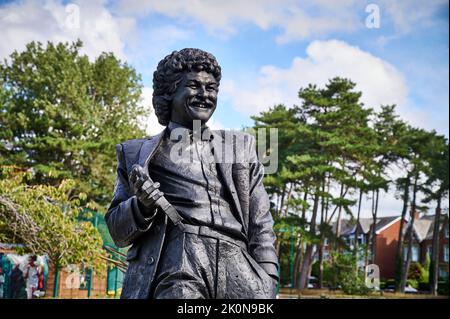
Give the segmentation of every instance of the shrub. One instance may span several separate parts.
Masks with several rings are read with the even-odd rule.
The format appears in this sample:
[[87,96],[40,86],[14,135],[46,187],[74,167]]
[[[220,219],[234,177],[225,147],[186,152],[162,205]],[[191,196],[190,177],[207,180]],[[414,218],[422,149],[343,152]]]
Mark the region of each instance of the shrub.
[[426,277],[426,273],[424,268],[421,264],[417,262],[412,262],[414,263],[411,263],[408,274],[408,279],[414,280],[418,282],[420,281],[424,281],[425,277]]
[[438,294],[443,295],[449,295],[449,282],[448,277],[446,281],[439,281],[438,284]]
[[344,293],[352,295],[365,295],[369,293],[370,289],[366,286],[365,281],[365,276],[363,271],[357,267],[356,256],[353,254],[339,254],[335,256],[335,262],[332,269],[333,273],[332,277],[333,277],[335,282],[335,286],[341,287]]
[[[328,261],[323,261],[323,282],[331,282],[333,279],[333,271],[331,263]],[[311,272],[311,276],[313,276],[317,278],[319,278],[319,267],[320,265],[318,261],[313,264]]]
[[409,286],[414,288],[417,289],[419,288],[419,281],[415,279],[408,279],[407,283],[408,285]]

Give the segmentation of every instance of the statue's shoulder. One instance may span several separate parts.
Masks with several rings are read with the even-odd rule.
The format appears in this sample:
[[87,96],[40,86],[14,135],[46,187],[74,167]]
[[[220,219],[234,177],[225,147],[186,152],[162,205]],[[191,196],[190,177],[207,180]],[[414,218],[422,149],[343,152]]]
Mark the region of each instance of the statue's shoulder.
[[127,148],[134,147],[139,147],[147,140],[153,138],[150,136],[147,137],[127,140],[120,143],[122,146]]
[[231,136],[235,136],[239,138],[243,138],[246,140],[250,139],[254,139],[254,136],[248,132],[242,131],[243,130],[231,129],[222,129],[218,130],[213,130],[211,131],[224,137],[227,135]]

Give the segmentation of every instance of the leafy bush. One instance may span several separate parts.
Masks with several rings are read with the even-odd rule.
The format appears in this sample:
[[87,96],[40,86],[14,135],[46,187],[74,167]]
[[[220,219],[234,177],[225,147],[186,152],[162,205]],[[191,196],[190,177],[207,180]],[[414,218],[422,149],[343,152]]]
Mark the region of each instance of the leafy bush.
[[416,289],[419,289],[419,281],[415,279],[408,279],[407,284],[409,284],[407,285]]
[[411,263],[408,274],[408,279],[417,281],[418,282],[423,282],[426,276],[426,272],[424,268],[421,264],[417,262],[412,262],[414,263]]
[[365,276],[363,271],[357,267],[357,263],[355,254],[337,254],[334,258],[335,262],[332,268],[334,283],[336,287],[341,287],[344,293],[351,295],[365,295],[369,293],[370,289],[366,286],[365,281]]
[[8,237],[7,242],[24,244],[23,251],[18,251],[40,255],[47,255],[54,266],[61,267],[71,264],[83,264],[100,270],[105,265],[101,257],[103,252],[102,245],[102,239],[97,229],[89,222],[79,220],[80,213],[85,208],[79,203],[84,195],[73,196],[74,180],[63,180],[58,187],[47,185],[36,185],[30,186],[24,181],[33,177],[31,172],[16,172],[15,167],[3,166],[0,170],[0,224],[6,227]]
[[[323,261],[323,281],[326,282],[331,282],[333,279],[333,269],[331,263],[328,261]],[[311,276],[313,276],[317,278],[319,278],[319,267],[320,265],[318,261],[313,264],[311,272]]]

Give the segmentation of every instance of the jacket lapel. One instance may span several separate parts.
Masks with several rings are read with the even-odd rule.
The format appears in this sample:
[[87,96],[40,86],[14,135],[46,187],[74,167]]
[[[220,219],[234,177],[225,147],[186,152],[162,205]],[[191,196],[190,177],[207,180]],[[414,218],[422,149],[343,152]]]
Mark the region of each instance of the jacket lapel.
[[166,129],[154,136],[144,142],[141,148],[139,156],[139,165],[143,167],[146,174],[147,173],[148,175],[148,166],[149,162],[155,153],[156,150],[162,140],[162,136],[163,137],[166,130]]

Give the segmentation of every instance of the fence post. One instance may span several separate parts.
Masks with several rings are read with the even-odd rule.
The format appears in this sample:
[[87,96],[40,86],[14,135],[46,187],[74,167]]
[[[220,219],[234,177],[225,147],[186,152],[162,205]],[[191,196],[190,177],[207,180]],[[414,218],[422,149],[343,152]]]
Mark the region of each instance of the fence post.
[[294,269],[295,265],[294,254],[294,239],[293,232],[294,228],[292,227],[291,226],[290,241],[290,254],[289,258],[290,264],[290,284],[291,288],[294,288]]
[[118,275],[119,271],[118,267],[115,267],[115,279],[114,290],[115,288],[114,296],[117,297],[117,291],[118,287],[117,289],[118,283]]
[[60,273],[59,266],[56,265],[55,268],[55,275],[54,282],[53,293],[53,297],[56,298],[58,297],[58,293],[59,281]]
[[91,296],[92,287],[93,277],[93,273],[92,269],[89,269],[88,272],[89,276],[88,289],[88,293],[87,297],[90,298]]

